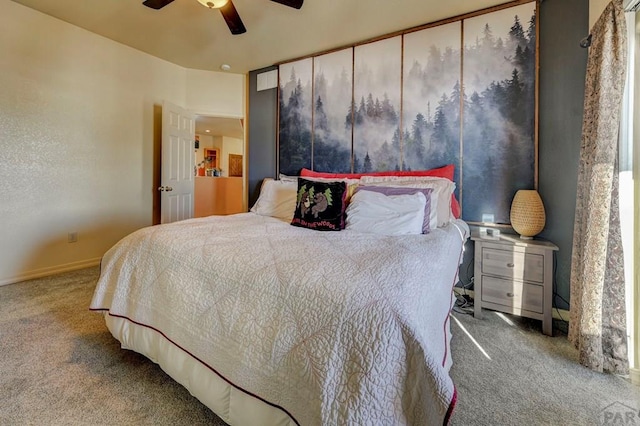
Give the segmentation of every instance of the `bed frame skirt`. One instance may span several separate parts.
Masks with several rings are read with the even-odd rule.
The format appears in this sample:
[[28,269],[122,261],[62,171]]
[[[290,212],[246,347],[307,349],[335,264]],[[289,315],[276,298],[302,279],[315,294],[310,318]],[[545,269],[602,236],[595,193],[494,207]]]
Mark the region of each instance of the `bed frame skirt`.
[[110,332],[121,344],[123,349],[129,349],[141,354],[160,366],[167,374],[184,387],[194,396],[229,425],[259,425],[292,426],[298,424],[284,410],[271,405],[231,384],[221,377],[211,368],[204,364],[176,345],[160,333],[152,328],[133,322],[125,318],[111,316],[105,311],[105,321]]

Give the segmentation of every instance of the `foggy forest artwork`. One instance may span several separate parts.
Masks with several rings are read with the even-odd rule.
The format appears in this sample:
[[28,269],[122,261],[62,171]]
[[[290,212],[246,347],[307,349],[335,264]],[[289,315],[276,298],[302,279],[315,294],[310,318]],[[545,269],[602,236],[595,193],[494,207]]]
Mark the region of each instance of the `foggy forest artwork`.
[[325,172],[347,173],[351,172],[352,132],[348,117],[345,113],[345,108],[351,105],[353,81],[352,75],[353,65],[353,49],[346,49],[320,56],[314,58],[314,95],[315,101],[313,106],[314,116],[313,128],[314,132],[313,157],[313,166],[314,170]]
[[355,173],[394,170],[422,170],[455,164],[456,195],[461,202],[463,219],[472,222],[481,222],[484,214],[492,214],[494,223],[508,223],[511,199],[518,189],[535,187],[535,96],[536,38],[535,1],[490,13],[286,64],[280,65],[279,128],[279,172],[295,176],[304,167],[324,172]]
[[464,20],[464,67],[463,71],[464,91],[463,155],[462,170],[462,201],[465,216],[474,221],[482,221],[482,214],[494,214],[494,223],[510,223],[509,212],[512,199],[517,189],[533,189],[535,176],[535,76],[536,35],[535,2]]
[[356,47],[354,54],[355,75],[354,80],[354,99],[353,110],[349,111],[347,124],[354,128],[353,156],[354,173],[363,173],[375,171],[401,170],[401,160],[399,127],[401,82],[401,65],[402,37],[395,37]]
[[462,33],[460,21],[423,30],[405,35],[404,50],[404,58],[402,140],[403,168],[410,170],[422,170],[440,167],[447,164],[455,164],[456,194],[459,198],[460,178],[460,95],[460,71],[461,59],[460,50]]
[[280,79],[279,110],[279,173],[297,176],[302,168],[311,168],[312,144],[312,76],[313,66],[312,57],[301,61],[280,65],[279,70]]

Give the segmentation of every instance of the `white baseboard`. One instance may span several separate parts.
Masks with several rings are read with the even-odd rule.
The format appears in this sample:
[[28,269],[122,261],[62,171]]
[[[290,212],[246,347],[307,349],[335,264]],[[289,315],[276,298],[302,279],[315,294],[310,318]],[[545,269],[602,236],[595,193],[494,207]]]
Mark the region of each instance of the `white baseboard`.
[[[555,319],[564,321],[568,323],[570,316],[570,312],[566,310],[562,309],[553,308],[552,313],[552,317]],[[461,287],[454,287],[454,291],[458,294],[465,294]],[[466,292],[472,299],[475,298],[473,290],[468,290],[467,288]]]
[[0,286],[11,284],[32,279],[44,277],[85,268],[99,265],[101,261],[100,257],[94,258],[50,267],[27,271],[16,276],[8,278],[0,279]]

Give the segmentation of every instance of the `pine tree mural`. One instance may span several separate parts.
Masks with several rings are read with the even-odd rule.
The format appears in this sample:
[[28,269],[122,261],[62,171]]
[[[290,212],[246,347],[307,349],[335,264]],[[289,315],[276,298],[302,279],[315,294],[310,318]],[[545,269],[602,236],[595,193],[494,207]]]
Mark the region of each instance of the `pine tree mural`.
[[[457,192],[462,198],[463,219],[480,222],[482,214],[489,211],[495,214],[496,222],[507,222],[510,200],[515,190],[534,185],[536,42],[535,2],[530,2],[464,20],[464,34],[460,21],[404,35],[403,48],[397,42],[398,52],[404,51],[403,77],[393,77],[401,70],[390,71],[387,54],[371,54],[378,43],[389,43],[384,40],[367,45],[369,59],[363,62],[358,55],[359,47],[349,49],[341,66],[330,66],[329,54],[316,62],[313,78],[308,78],[297,66],[280,73],[289,77],[280,82],[280,171],[294,173],[302,166],[321,171],[364,173],[381,170],[420,170],[455,164]],[[386,85],[390,81],[402,81],[402,97]]]

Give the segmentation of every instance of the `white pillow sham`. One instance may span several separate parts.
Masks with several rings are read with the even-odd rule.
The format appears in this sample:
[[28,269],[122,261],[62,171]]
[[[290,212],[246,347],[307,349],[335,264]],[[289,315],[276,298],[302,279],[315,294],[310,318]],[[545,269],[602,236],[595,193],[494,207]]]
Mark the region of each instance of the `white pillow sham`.
[[425,188],[433,188],[433,195],[437,196],[437,201],[434,203],[436,207],[431,209],[437,211],[437,218],[438,228],[446,225],[454,218],[451,208],[451,197],[455,189],[455,183],[445,178],[436,177],[402,176],[362,176],[360,180],[361,184],[366,185],[402,187]]
[[279,179],[285,181],[296,181],[300,177],[310,181],[327,182],[345,182],[349,185],[358,184],[361,180],[358,178],[329,178],[309,176],[294,176],[282,174],[279,174]]
[[[378,185],[367,185],[359,184],[355,191],[366,190],[371,190],[382,193],[385,195],[404,195],[408,193],[414,193],[418,191],[422,191],[427,199],[427,204],[425,207],[425,216],[424,220],[428,224],[425,229],[425,224],[423,221],[423,233],[427,233],[437,228],[438,227],[437,214],[437,203],[438,197],[434,190],[430,188],[397,187],[386,185],[376,186]],[[404,191],[404,193],[388,193],[389,190],[393,191],[394,190]]]
[[271,178],[265,178],[261,186],[259,198],[249,211],[260,215],[273,217],[288,221],[292,220],[295,210],[297,198],[297,179],[293,180],[275,180]]
[[282,181],[295,181],[297,184],[298,177],[300,176],[295,176],[287,175],[280,173],[278,179]]
[[424,194],[419,192],[408,195],[394,195],[388,196],[381,193],[370,191],[358,191],[351,197],[351,201],[346,210],[346,229],[358,232],[391,235],[422,234],[426,198]]

